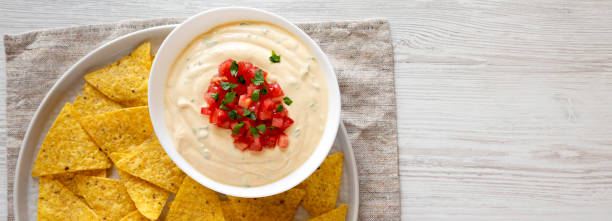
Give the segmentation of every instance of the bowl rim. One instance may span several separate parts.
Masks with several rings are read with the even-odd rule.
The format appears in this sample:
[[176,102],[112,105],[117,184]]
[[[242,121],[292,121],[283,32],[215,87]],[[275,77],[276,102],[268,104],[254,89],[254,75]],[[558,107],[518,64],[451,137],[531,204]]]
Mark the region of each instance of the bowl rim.
[[[149,113],[155,132],[164,150],[177,166],[193,179],[199,183],[215,191],[228,195],[249,198],[270,196],[281,193],[294,187],[311,175],[320,165],[327,156],[334,142],[339,127],[341,107],[339,87],[335,73],[327,56],[315,42],[301,29],[286,19],[273,13],[259,9],[244,7],[222,7],[204,11],[190,17],[176,27],[161,44],[152,66],[149,79],[148,101]],[[292,34],[306,45],[316,58],[320,65],[328,88],[328,107],[327,118],[324,131],[317,146],[305,162],[286,176],[274,182],[260,186],[250,187],[242,187],[225,184],[214,180],[202,174],[183,158],[174,147],[166,126],[164,116],[164,105],[163,98],[168,74],[177,57],[194,38],[219,25],[238,21],[264,21],[282,27]],[[209,22],[210,16],[221,15],[228,12],[227,16],[235,19],[219,22]],[[192,26],[203,22],[212,24],[204,24],[211,27],[194,30]],[[177,41],[179,37],[189,39]],[[180,37],[180,35],[188,35],[185,37]]]

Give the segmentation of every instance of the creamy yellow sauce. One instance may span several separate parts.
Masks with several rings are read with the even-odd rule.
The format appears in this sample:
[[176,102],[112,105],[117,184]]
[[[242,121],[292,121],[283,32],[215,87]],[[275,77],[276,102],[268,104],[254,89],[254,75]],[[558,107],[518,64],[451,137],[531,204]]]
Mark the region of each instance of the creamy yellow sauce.
[[[167,80],[164,101],[164,114],[167,127],[176,149],[192,166],[205,176],[224,184],[246,187],[260,186],[274,182],[286,176],[303,164],[313,152],[322,137],[327,116],[328,104],[327,86],[319,64],[313,54],[301,41],[284,29],[268,23],[258,22],[237,22],[218,26],[194,39],[175,61]],[[239,61],[248,61],[268,72],[267,81],[279,83],[285,94],[294,101],[287,108],[290,116],[296,122],[284,132],[290,137],[289,145],[285,150],[278,147],[273,149],[265,148],[262,152],[241,151],[234,147],[230,130],[217,127],[209,123],[208,116],[200,115],[200,109],[205,105],[204,94],[210,83],[210,79],[217,74],[219,64],[230,58]],[[281,56],[281,63],[272,63],[268,60],[272,50]]]

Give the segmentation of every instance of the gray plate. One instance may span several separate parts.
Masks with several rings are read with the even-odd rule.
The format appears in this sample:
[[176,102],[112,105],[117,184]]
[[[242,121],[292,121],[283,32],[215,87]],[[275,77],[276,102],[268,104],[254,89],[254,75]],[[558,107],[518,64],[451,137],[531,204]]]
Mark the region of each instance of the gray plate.
[[[81,59],[62,76],[51,89],[43,100],[28,127],[20,152],[16,170],[16,176],[14,192],[14,209],[16,220],[36,220],[36,207],[38,192],[38,181],[30,176],[34,160],[41,144],[49,128],[65,103],[73,101],[84,84],[83,76],[92,71],[103,67],[128,54],[142,42],[147,40],[151,41],[152,51],[156,52],[161,43],[175,26],[167,25],[138,31],[118,38],[98,48]],[[344,164],[338,204],[344,203],[348,205],[347,220],[357,220],[358,215],[359,197],[357,170],[354,155],[344,125],[341,124],[333,147],[330,153],[344,152]],[[310,216],[300,207],[296,215],[296,220],[304,220]],[[117,177],[115,170],[110,177]]]

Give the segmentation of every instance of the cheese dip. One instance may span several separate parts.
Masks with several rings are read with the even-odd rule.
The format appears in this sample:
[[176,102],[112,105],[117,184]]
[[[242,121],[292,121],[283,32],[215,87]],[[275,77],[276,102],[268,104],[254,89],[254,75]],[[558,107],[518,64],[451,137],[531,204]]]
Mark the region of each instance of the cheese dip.
[[[174,62],[167,79],[164,101],[164,120],[175,148],[194,168],[207,177],[218,182],[234,186],[249,187],[260,186],[274,182],[288,175],[302,165],[311,155],[319,143],[323,133],[328,111],[328,92],[326,83],[319,64],[313,54],[300,40],[284,29],[270,23],[245,21],[220,25],[197,37],[187,46]],[[286,107],[290,117],[295,121],[285,132],[290,140],[287,148],[265,148],[260,152],[242,151],[235,147],[231,135],[232,131],[210,124],[207,116],[201,114],[201,108],[205,106],[204,96],[212,77],[216,75],[220,64],[227,59],[250,62],[268,73],[267,81],[276,82],[281,86],[286,96],[290,97],[294,103]],[[275,64],[269,60],[272,51],[281,56],[281,62]]]

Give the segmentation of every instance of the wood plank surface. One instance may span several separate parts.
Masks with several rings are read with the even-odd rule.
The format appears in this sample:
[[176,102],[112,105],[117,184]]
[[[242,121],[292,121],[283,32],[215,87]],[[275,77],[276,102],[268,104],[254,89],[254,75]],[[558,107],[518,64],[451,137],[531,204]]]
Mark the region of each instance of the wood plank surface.
[[[382,0],[331,1],[291,0],[260,1],[234,0],[231,5],[257,7],[277,13],[295,22],[345,20],[381,17],[390,20],[394,46],[400,153],[400,171],[402,190],[402,220],[612,220],[612,1],[527,0],[483,1],[468,0],[418,1]],[[90,1],[2,1],[0,5],[0,33],[19,33],[38,29],[120,21],[124,19],[187,16],[212,7],[229,6],[228,1]],[[0,198],[5,192],[5,181],[0,181]],[[0,67],[3,71],[4,58],[2,53]]]

